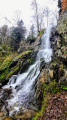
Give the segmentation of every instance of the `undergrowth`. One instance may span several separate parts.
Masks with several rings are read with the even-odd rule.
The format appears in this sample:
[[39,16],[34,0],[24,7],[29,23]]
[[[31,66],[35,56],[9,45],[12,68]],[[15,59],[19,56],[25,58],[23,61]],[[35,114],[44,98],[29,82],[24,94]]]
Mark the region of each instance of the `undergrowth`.
[[67,84],[66,86],[67,83],[65,82],[57,82],[59,83],[55,82],[55,80],[52,81],[48,83],[50,84],[45,83],[43,86],[43,98],[41,110],[39,111],[38,112],[34,118],[31,119],[34,120],[38,120],[38,118],[42,116],[44,111],[45,111],[45,110],[47,106],[48,101],[51,97],[51,94],[58,93],[56,92],[61,92],[61,93],[65,90],[67,90]]

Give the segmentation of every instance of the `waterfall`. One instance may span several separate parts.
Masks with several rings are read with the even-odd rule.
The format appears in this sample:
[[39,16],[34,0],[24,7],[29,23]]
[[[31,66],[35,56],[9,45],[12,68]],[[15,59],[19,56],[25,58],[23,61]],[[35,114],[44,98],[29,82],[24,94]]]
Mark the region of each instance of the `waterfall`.
[[40,73],[40,65],[42,61],[42,59],[47,63],[51,61],[52,51],[52,49],[50,47],[50,37],[51,27],[48,27],[45,31],[41,39],[41,41],[42,43],[36,58],[36,60],[34,64],[30,66],[28,70],[27,71],[27,72],[17,75],[11,77],[7,85],[3,87],[3,89],[6,88],[11,88],[12,90],[12,98],[8,100],[7,99],[8,105],[8,106],[13,107],[14,107],[12,111],[10,109],[10,114],[14,112],[14,111],[18,111],[20,107],[20,106],[24,106],[26,109],[28,105],[31,100],[33,99],[35,90],[33,86],[35,85],[37,78]]
[[[11,99],[9,99],[7,100],[8,104],[8,105],[10,108],[10,115],[15,111],[19,111],[19,110],[21,106],[25,108],[27,108],[29,104],[29,102],[31,102],[33,100],[35,91],[34,86],[36,84],[38,76],[39,76],[40,72],[40,65],[42,61],[42,59],[45,63],[49,63],[51,60],[51,59],[53,52],[50,45],[50,37],[52,25],[48,25],[50,26],[44,31],[44,33],[41,38],[41,45],[38,52],[35,63],[29,67],[27,71],[24,73],[17,75],[13,75],[10,79],[7,85],[3,87],[3,89],[7,88],[11,88],[12,90],[12,95]],[[56,25],[55,23],[54,25]],[[54,18],[55,20],[55,17]]]

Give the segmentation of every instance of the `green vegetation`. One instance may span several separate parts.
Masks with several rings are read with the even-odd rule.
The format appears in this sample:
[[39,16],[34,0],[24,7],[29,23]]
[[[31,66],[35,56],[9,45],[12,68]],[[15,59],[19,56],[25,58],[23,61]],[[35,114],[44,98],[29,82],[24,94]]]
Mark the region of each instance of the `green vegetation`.
[[64,52],[67,54],[67,51]]
[[61,44],[62,47],[66,45],[65,41],[64,43]]
[[20,59],[23,55],[33,52],[31,51],[26,51],[24,52],[23,52],[19,55],[14,58],[14,60],[18,59],[19,58]]
[[30,44],[35,41],[36,38],[34,36],[30,35],[27,37],[27,43],[31,43]]
[[[0,67],[0,81],[1,83],[3,79],[4,81],[7,80],[8,80],[8,78],[12,75],[17,73],[24,63],[26,61],[29,63],[27,64],[31,64],[33,60],[32,59],[30,56],[32,52],[33,51],[24,51],[26,52],[22,52],[19,56],[19,54],[15,53],[12,54],[7,57],[6,58],[3,62]],[[27,56],[25,55],[29,56],[25,59],[23,59],[23,56]],[[22,70],[22,72],[23,72],[23,71]]]
[[45,30],[46,29],[42,29],[39,34],[40,38],[42,36]]
[[54,94],[58,92],[64,92],[62,91],[67,90],[67,86],[66,85],[67,83],[63,82],[57,82],[59,83],[55,82],[55,80],[52,81],[48,83],[50,84],[45,83],[43,86],[43,100],[41,108],[41,110],[39,110],[35,117],[31,119],[34,120],[38,120],[38,118],[42,116],[44,111],[45,111],[45,108],[46,110],[48,100],[51,98],[51,94]]

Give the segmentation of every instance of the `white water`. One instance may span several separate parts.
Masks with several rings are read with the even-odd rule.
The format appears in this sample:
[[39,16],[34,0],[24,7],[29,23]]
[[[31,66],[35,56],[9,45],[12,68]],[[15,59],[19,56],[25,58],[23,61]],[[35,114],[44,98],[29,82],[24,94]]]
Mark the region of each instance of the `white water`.
[[47,63],[51,61],[52,51],[52,49],[50,47],[50,39],[49,41],[50,37],[51,27],[48,27],[44,33],[44,34],[41,39],[42,40],[42,44],[40,48],[36,58],[36,62],[32,65],[31,65],[27,71],[26,73],[25,71],[25,73],[13,76],[11,78],[9,81],[8,85],[4,86],[3,89],[6,88],[11,88],[12,90],[12,98],[8,100],[7,99],[8,103],[9,108],[11,105],[11,109],[13,106],[13,108],[12,112],[10,109],[10,113],[11,115],[14,111],[18,111],[21,105],[26,108],[27,108],[28,105],[31,100],[33,99],[34,95],[34,89],[35,91],[34,86],[38,76],[40,73],[40,65],[43,59],[46,63]]
[[[52,53],[53,55],[52,50],[50,46],[50,41],[51,27],[53,26],[49,25],[49,26],[45,31],[41,39],[41,46],[38,52],[35,63],[29,67],[29,68],[25,73],[17,75],[12,76],[7,85],[3,87],[3,89],[6,88],[11,88],[12,90],[12,95],[11,99],[7,100],[9,108],[10,107],[11,107],[10,110],[10,114],[11,114],[15,111],[19,111],[20,107],[21,106],[25,107],[26,109],[29,103],[30,102],[31,102],[34,97],[34,93],[35,91],[34,87],[37,80],[37,78],[40,73],[40,65],[42,61],[42,60],[46,63],[50,62],[51,61]],[[55,23],[54,25],[56,25]]]

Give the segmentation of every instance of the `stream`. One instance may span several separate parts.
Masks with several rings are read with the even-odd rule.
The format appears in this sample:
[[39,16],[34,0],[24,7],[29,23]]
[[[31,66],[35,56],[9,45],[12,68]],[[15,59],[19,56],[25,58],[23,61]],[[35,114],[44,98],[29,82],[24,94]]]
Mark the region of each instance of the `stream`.
[[[33,101],[33,100],[35,96],[35,91],[34,87],[37,81],[37,79],[40,73],[40,67],[42,60],[46,63],[52,62],[51,61],[53,53],[52,48],[51,50],[50,40],[51,30],[53,26],[56,26],[57,22],[55,16],[54,17],[52,13],[52,15],[53,19],[55,20],[53,24],[49,24],[48,28],[44,31],[44,33],[41,38],[41,45],[38,51],[35,62],[34,64],[30,66],[26,72],[18,75],[13,75],[10,79],[7,85],[3,86],[3,89],[7,88],[8,89],[10,88],[12,91],[11,98],[6,100],[7,101],[10,112],[9,112],[11,116],[14,112],[18,112],[20,109],[22,105],[24,109],[25,108],[27,108],[28,107],[30,102]],[[50,17],[50,21],[52,22],[52,20]],[[4,107],[3,108],[4,110]]]

